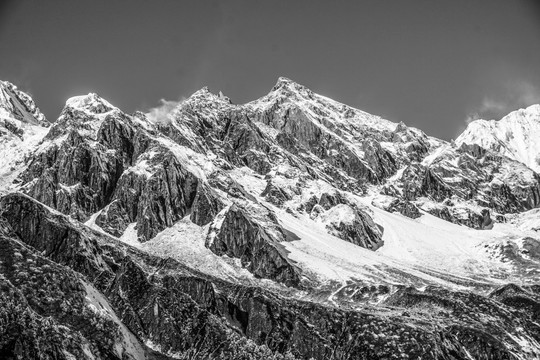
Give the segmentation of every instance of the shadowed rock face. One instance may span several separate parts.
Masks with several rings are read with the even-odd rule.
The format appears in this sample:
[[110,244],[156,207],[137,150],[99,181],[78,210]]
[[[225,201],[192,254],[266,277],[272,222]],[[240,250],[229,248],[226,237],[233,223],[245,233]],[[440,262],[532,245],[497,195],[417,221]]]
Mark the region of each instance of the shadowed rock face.
[[213,252],[219,255],[226,255],[240,259],[244,265],[255,275],[261,277],[274,279],[294,287],[300,283],[300,270],[287,258],[285,249],[279,243],[285,241],[285,237],[281,229],[271,214],[264,214],[264,221],[271,223],[265,226],[259,221],[252,219],[247,210],[233,205],[222,214],[223,218],[218,220],[220,224],[215,225],[215,230],[211,230],[207,245]]
[[[65,137],[59,145],[53,141],[46,149],[36,154],[25,171],[20,177],[25,184],[25,192],[29,195],[50,206],[79,220],[86,220],[89,216],[102,208],[110,202],[117,183],[123,171],[131,165],[134,150],[132,140],[134,131],[128,119],[124,119],[120,116],[110,115],[102,123],[97,133],[96,141],[82,134],[80,129],[64,128],[56,123],[47,136],[56,139],[55,133],[60,132],[56,135]],[[82,125],[88,124],[83,121]]]
[[[156,164],[150,177],[133,173],[129,173],[119,181],[115,196],[115,202],[98,217],[97,222],[105,224],[112,220],[125,217],[131,222],[138,222],[138,235],[142,241],[149,240],[159,232],[184,217],[192,206],[196,197],[199,180],[195,175],[185,169],[173,155],[165,154],[152,159]],[[128,225],[123,221],[123,227]]]
[[[279,353],[291,352],[286,359],[326,359],[333,356],[340,359],[383,359],[399,353],[429,359],[466,359],[469,355],[479,359],[514,359],[516,352],[531,359],[540,355],[515,340],[519,338],[540,341],[534,322],[538,321],[540,305],[538,288],[509,285],[492,292],[488,297],[429,287],[422,291],[409,288],[397,288],[375,311],[339,309],[283,297],[260,288],[242,286],[200,274],[172,260],[163,260],[141,252],[104,235],[99,234],[23,195],[11,194],[0,199],[0,287],[0,316],[2,320],[0,354],[45,359],[44,354],[64,359],[66,351],[82,359],[88,359],[87,348],[98,358],[132,358],[134,348],[140,349],[145,358],[168,359],[171,353],[192,357],[192,348],[207,358],[232,358],[249,355],[256,359],[284,359]],[[99,301],[114,314],[103,317],[90,306],[89,297]],[[151,344],[162,352],[159,356],[144,344]],[[254,341],[241,340],[243,336]]]
[[391,212],[398,212],[403,215],[413,219],[415,219],[421,216],[419,209],[414,204],[409,201],[405,200],[395,199],[397,200],[392,201],[385,210]]

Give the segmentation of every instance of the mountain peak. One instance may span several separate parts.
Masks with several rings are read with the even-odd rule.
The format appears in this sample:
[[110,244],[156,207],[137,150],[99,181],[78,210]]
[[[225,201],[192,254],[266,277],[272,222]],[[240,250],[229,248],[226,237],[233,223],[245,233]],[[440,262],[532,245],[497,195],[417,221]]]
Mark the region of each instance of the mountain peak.
[[97,114],[104,113],[117,108],[108,102],[95,93],[90,93],[86,95],[76,96],[67,99],[65,107],[68,108],[77,109]]
[[217,94],[212,92],[207,85],[191,95],[184,103],[191,105],[198,105],[212,103],[216,103],[231,104],[231,100],[220,91]]
[[540,105],[536,104],[528,107],[513,111],[499,120],[484,120],[480,119],[470,122],[466,129],[456,140],[456,144],[460,145],[464,143],[471,145],[475,144],[486,149],[498,152],[508,157],[521,162],[536,172],[540,172],[540,144],[537,140],[540,135]]
[[203,87],[192,94],[188,99],[196,99],[212,97],[217,97],[217,95],[211,92],[208,86],[205,86]]
[[304,89],[305,87],[286,77],[279,77],[276,83],[272,89],[273,91],[277,90],[281,88],[285,88],[292,89],[290,88]]

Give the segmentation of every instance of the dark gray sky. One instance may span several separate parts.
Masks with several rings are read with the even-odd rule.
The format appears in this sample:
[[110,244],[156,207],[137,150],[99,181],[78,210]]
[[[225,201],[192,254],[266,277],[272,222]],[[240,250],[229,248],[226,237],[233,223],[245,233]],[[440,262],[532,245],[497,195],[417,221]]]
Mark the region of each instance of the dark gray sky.
[[221,90],[235,102],[240,103],[258,98],[269,91],[279,76],[287,76],[319,93],[369,112],[422,129],[429,134],[447,139],[454,138],[472,117],[498,118],[513,109],[540,102],[540,7],[536,1],[503,0],[347,1],[337,0],[319,1],[237,0],[219,1],[134,1],[21,1],[0,1],[0,79],[14,82],[22,89],[30,92],[49,119],[56,119],[66,99],[71,96],[96,92],[125,111],[146,110],[159,105],[159,99],[180,99],[207,85],[214,91]]

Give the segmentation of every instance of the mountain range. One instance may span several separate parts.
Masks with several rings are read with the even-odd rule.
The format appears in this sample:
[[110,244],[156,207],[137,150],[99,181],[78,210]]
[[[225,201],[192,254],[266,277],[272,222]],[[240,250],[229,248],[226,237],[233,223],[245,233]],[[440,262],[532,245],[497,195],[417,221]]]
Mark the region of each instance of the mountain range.
[[540,104],[514,111],[500,120],[476,120],[453,142],[437,139],[403,123],[395,123],[324,97],[289,79],[281,77],[267,95],[246,104],[235,104],[226,96],[203,87],[166,114],[126,113],[94,93],[68,99],[56,122],[47,121],[31,97],[7,81],[0,84],[0,359],[506,359],[540,359],[540,144]]

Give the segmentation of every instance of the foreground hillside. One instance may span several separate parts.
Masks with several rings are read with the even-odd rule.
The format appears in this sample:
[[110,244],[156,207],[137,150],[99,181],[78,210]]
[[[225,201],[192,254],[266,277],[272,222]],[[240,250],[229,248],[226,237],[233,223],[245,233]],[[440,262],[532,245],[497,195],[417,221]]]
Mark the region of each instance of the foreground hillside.
[[[430,137],[419,130],[391,122],[323,97],[288,79],[281,77],[268,95],[240,106],[203,88],[161,119],[138,113],[128,115],[94,93],[69,99],[56,122],[48,124],[29,96],[2,81],[1,110],[0,229],[1,251],[0,355],[6,358],[75,359],[152,359],[187,358],[260,359],[264,358],[335,359],[419,358],[424,359],[540,359],[540,243],[535,213],[540,203],[540,177],[524,156],[512,156],[507,147],[488,146],[476,129],[468,129],[454,144]],[[522,126],[540,119],[528,114]]]

